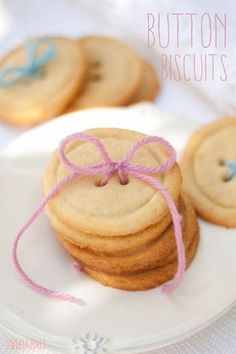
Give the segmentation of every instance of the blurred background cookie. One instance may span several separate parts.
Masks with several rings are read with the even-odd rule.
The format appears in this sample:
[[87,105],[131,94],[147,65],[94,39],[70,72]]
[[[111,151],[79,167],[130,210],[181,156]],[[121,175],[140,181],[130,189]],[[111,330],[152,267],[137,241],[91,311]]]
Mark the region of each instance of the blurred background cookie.
[[95,36],[89,36],[87,37],[83,37],[78,41],[84,48],[87,53],[89,60],[89,76],[88,81],[82,93],[80,94],[69,108],[71,111],[79,109],[91,107],[125,105],[130,103],[136,96],[140,89],[143,78],[143,63],[136,53],[128,46],[124,43],[114,38]]
[[140,89],[134,99],[132,103],[136,103],[144,101],[153,101],[155,98],[160,88],[160,84],[156,73],[154,68],[153,67],[148,61],[144,60],[143,61],[143,77]]
[[143,101],[153,101],[160,87],[157,75],[152,65],[138,56],[133,49],[123,42],[115,38],[98,36],[86,36],[76,40],[58,37],[43,37],[30,40],[9,52],[0,62],[0,116],[2,120],[19,125],[33,125],[64,113],[92,107],[123,106]]
[[83,87],[87,74],[87,59],[85,51],[82,45],[78,42],[70,39],[56,37],[33,39],[11,51],[0,61],[0,117],[9,122],[21,125],[29,125],[39,123],[59,114],[70,104]]

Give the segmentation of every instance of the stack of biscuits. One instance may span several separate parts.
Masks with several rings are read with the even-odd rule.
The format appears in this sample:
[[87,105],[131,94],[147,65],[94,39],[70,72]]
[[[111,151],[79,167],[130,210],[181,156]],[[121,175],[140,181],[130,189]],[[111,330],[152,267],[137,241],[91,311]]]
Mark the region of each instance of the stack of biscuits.
[[[59,37],[51,37],[35,39],[12,50],[0,60],[0,118],[19,125],[30,125],[43,122],[48,119],[64,113],[92,107],[123,106],[143,101],[153,101],[159,89],[159,81],[153,67],[147,61],[140,58],[136,52],[126,44],[119,40],[114,38],[98,36],[85,36],[77,40]],[[54,56],[36,69],[34,67],[42,58],[46,57],[51,45],[55,49]],[[19,79],[8,85],[9,81],[20,74]],[[34,71],[28,67],[32,60]],[[29,51],[33,58],[28,57]],[[34,46],[29,50],[30,44]],[[9,73],[4,75],[5,70]]]
[[[121,184],[118,176],[114,173],[105,186],[100,184],[102,176],[78,176],[71,182],[61,188],[48,204],[46,211],[52,226],[59,240],[72,257],[77,260],[87,275],[105,285],[126,290],[142,290],[155,287],[173,278],[177,269],[177,252],[173,224],[167,204],[160,193],[147,183],[129,175],[126,185]],[[163,173],[153,175],[168,191],[176,204],[182,216],[182,228],[186,255],[187,267],[196,253],[199,238],[198,227],[194,210],[190,201],[186,195],[182,193],[182,184],[180,171],[177,162],[172,168]],[[123,158],[130,147],[145,135],[133,131],[111,128],[101,128],[87,131],[100,139],[112,159],[119,160]],[[81,141],[72,141],[66,147],[65,154],[69,160],[78,165],[85,166],[101,161],[101,157],[95,146],[90,143]],[[168,157],[168,153],[162,145],[151,143],[138,149],[132,159],[132,163],[148,166],[155,166],[164,163]],[[60,160],[56,151],[51,157],[45,173],[44,184],[44,191],[45,195],[61,179],[70,174],[69,170]]]

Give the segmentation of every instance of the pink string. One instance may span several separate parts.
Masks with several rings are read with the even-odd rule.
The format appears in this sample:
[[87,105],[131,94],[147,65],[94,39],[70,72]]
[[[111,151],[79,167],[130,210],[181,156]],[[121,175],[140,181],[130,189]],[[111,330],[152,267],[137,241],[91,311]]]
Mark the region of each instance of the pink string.
[[[27,285],[40,294],[72,302],[82,303],[80,299],[62,292],[51,290],[36,283],[25,273],[19,261],[17,252],[20,239],[25,232],[42,211],[51,198],[55,195],[62,186],[68,184],[77,176],[83,176],[102,175],[101,187],[108,183],[109,179],[114,173],[118,174],[121,184],[129,183],[127,175],[131,175],[148,183],[158,190],[166,201],[171,215],[174,228],[177,250],[178,265],[176,274],[172,280],[168,283],[163,285],[162,290],[165,292],[169,292],[176,288],[180,283],[183,277],[185,269],[185,252],[182,235],[181,222],[181,217],[173,200],[169,193],[162,184],[150,175],[155,174],[162,173],[171,168],[176,163],[176,153],[173,147],[165,140],[159,137],[151,136],[147,136],[136,142],[127,153],[123,160],[115,161],[110,158],[102,143],[98,138],[85,133],[76,133],[65,138],[60,144],[58,150],[60,159],[63,164],[68,167],[71,173],[58,182],[49,192],[37,207],[33,213],[17,234],[13,246],[13,260],[17,270]],[[75,164],[68,159],[65,154],[65,148],[68,143],[75,140],[80,140],[93,143],[100,153],[102,158],[100,162],[84,167]],[[169,158],[161,166],[150,167],[141,165],[137,165],[130,162],[136,151],[148,143],[158,143],[164,146],[169,154]]]

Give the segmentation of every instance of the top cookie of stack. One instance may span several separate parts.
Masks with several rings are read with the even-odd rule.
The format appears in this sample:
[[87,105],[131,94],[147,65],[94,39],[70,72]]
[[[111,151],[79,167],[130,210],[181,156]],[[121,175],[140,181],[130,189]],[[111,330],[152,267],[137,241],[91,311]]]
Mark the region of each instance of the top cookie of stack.
[[116,39],[97,36],[89,36],[75,40],[56,37],[40,38],[32,40],[9,52],[0,62],[0,118],[9,122],[21,125],[29,125],[36,124],[62,113],[90,107],[113,106],[121,106],[146,100],[153,100],[159,87],[158,81],[154,70],[151,65],[139,58],[137,54],[127,45]]
[[[47,208],[47,213],[51,223],[62,243],[72,256],[79,260],[84,270],[92,277],[107,285],[125,289],[135,290],[149,288],[165,282],[174,276],[177,264],[176,247],[173,227],[168,205],[160,193],[147,183],[129,175],[126,184],[121,184],[118,175],[114,174],[105,186],[101,186],[101,176],[79,176],[62,188],[50,201]],[[173,167],[165,172],[154,176],[166,189],[183,214],[183,231],[185,244],[187,252],[187,263],[191,260],[195,253],[197,247],[198,233],[195,215],[190,202],[181,193],[181,174],[176,162]],[[113,161],[120,161],[135,142],[145,135],[127,130],[107,128],[89,130],[89,133],[99,138]],[[68,144],[65,151],[66,157],[76,165],[87,166],[101,161],[101,157],[95,146],[87,142],[75,141]],[[168,159],[168,152],[161,144],[151,143],[137,150],[132,159],[132,163],[147,166],[155,166],[160,165]],[[44,187],[45,194],[57,183],[71,172],[59,160],[57,151],[51,158],[45,174]]]

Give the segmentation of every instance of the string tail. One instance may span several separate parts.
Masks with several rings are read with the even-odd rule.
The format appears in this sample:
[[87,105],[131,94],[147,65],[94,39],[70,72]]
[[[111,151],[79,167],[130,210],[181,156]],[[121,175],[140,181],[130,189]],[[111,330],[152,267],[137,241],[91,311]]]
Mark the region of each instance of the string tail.
[[177,255],[178,263],[177,270],[174,277],[170,282],[163,285],[161,290],[166,293],[170,293],[176,288],[178,287],[182,280],[185,272],[186,264],[185,249],[183,239],[181,223],[182,218],[178,211],[174,201],[167,190],[166,190],[162,184],[158,182],[155,178],[151,176],[145,175],[135,172],[131,173],[138,178],[143,180],[147,182],[160,192],[166,201],[171,215],[173,224],[177,250]]
[[66,293],[52,290],[42,286],[33,281],[26,273],[20,263],[18,257],[18,249],[19,243],[22,237],[26,231],[31,225],[34,221],[41,213],[44,209],[49,200],[55,195],[59,188],[65,184],[70,182],[76,175],[72,174],[67,176],[52,188],[42,201],[37,207],[31,216],[18,232],[14,241],[12,253],[13,259],[14,264],[16,269],[27,285],[39,294],[61,300],[67,301],[81,305],[85,304],[83,300]]

